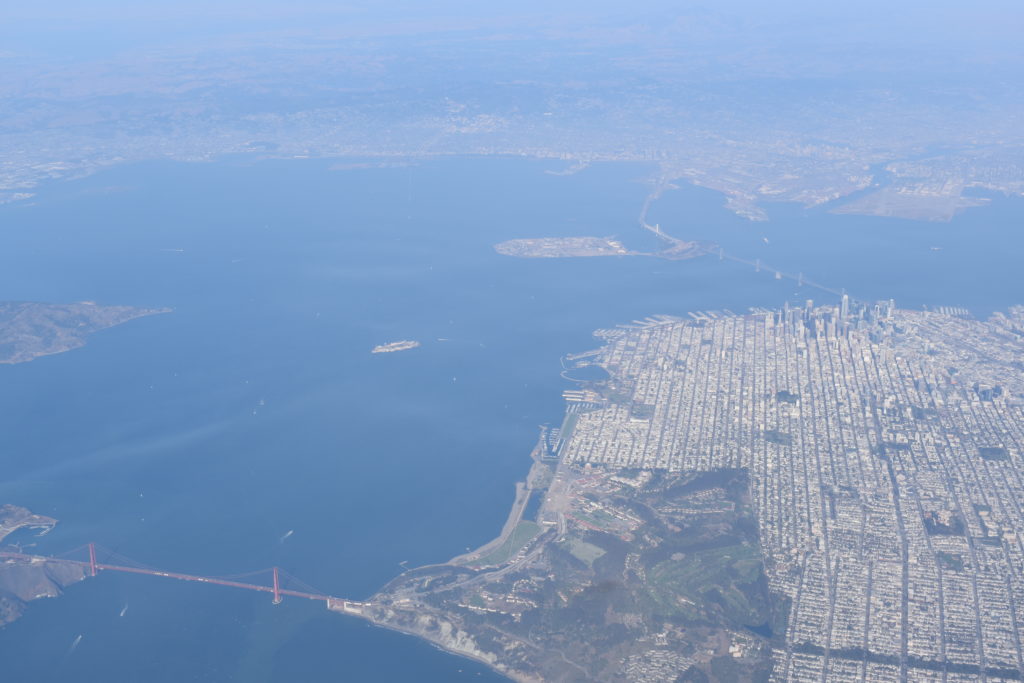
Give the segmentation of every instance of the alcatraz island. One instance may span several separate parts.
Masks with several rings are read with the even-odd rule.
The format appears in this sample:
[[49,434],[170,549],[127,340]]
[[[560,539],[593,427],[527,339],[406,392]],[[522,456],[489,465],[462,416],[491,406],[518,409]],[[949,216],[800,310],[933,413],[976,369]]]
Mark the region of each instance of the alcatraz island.
[[365,603],[337,608],[421,637],[449,651],[482,661],[515,681],[594,681],[776,680],[780,681],[1013,680],[1021,679],[1024,588],[1024,307],[977,321],[964,309],[900,310],[890,301],[866,306],[844,297],[839,305],[752,311],[744,316],[721,312],[693,313],[689,319],[666,318],[597,332],[602,348],[567,358],[573,366],[599,365],[610,377],[564,393],[568,408],[560,428],[542,430],[528,479],[517,487],[516,501],[500,538],[469,554],[402,574]]
[[390,353],[418,348],[421,345],[419,341],[411,340],[402,340],[399,341],[387,343],[375,346],[370,352],[374,354],[385,353]]

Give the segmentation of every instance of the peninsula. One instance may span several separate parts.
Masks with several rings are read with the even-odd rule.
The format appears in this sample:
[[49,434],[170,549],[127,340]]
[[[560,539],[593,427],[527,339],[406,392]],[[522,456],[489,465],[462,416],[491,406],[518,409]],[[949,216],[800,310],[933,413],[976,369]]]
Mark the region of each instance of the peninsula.
[[518,487],[515,508],[498,540],[449,562],[405,572],[356,609],[335,608],[426,639],[452,652],[479,660],[516,681],[755,681],[1019,680],[1024,672],[1024,506],[1024,306],[977,321],[966,309],[900,310],[890,301],[864,305],[845,298],[835,305],[753,310],[748,314],[694,313],[689,320],[663,317],[596,333],[605,346],[569,359],[577,365],[599,365],[609,377],[566,392],[567,411],[560,427],[542,432],[528,480]]
[[[582,382],[564,393],[567,409],[559,427],[541,429],[527,480],[517,486],[515,502],[499,538],[445,563],[405,571],[364,602],[279,588],[277,568],[271,586],[5,551],[0,576],[5,619],[16,617],[27,598],[53,594],[91,568],[217,584],[326,602],[327,608],[425,639],[446,650],[482,662],[515,681],[769,681],[1020,680],[1024,675],[1024,404],[1024,306],[977,321],[966,309],[901,310],[891,300],[868,304],[842,297],[836,305],[752,309],[749,313],[695,312],[687,319],[660,316],[596,333],[604,346],[565,358],[566,369],[601,367],[606,378]],[[5,508],[7,530],[52,523],[21,509]]]
[[[85,578],[85,569],[69,563],[25,562],[14,560],[0,561],[0,627],[17,619],[23,614],[28,602],[43,597],[55,597],[61,594],[64,587]],[[6,504],[0,507],[0,542],[19,529],[39,529],[41,534],[49,532],[56,524],[56,519],[34,514],[26,508]]]
[[19,529],[39,529],[41,534],[49,532],[56,524],[58,520],[48,517],[34,514],[28,509],[9,504],[0,505],[0,542]]
[[60,353],[83,346],[89,334],[121,324],[136,318],[170,312],[168,308],[149,309],[124,306],[101,306],[89,301],[70,304],[51,304],[27,302],[0,302],[0,363],[11,364],[26,362],[42,356]]

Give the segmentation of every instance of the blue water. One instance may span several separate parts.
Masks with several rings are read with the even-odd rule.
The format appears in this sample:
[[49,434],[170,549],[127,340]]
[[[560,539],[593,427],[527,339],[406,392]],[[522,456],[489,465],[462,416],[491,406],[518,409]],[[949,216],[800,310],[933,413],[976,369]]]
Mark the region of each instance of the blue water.
[[[948,223],[832,214],[821,208],[807,209],[785,203],[768,206],[770,221],[754,223],[723,211],[707,211],[707,206],[722,203],[719,194],[688,187],[683,191],[666,193],[649,214],[649,220],[682,237],[716,241],[728,252],[767,264],[788,273],[803,273],[807,278],[834,289],[845,289],[854,297],[867,301],[896,298],[899,305],[910,308],[940,305],[963,306],[980,318],[1024,302],[1020,272],[1020,250],[1024,240],[1024,200],[993,195],[988,206],[965,211]],[[828,300],[828,295],[809,288],[801,294],[805,297]],[[764,267],[762,277],[773,277]]]
[[[46,187],[33,202],[0,207],[0,299],[169,306],[175,313],[147,318],[96,334],[83,349],[0,369],[0,498],[62,520],[35,550],[57,554],[91,540],[163,570],[222,575],[278,565],[329,594],[366,598],[402,568],[444,560],[492,538],[501,526],[541,424],[561,421],[560,355],[595,347],[592,330],[658,313],[776,305],[818,294],[715,257],[675,263],[651,258],[524,260],[498,256],[491,245],[509,238],[560,235],[615,235],[643,247],[636,221],[650,168],[628,165],[595,166],[570,177],[545,174],[551,163],[504,159],[449,159],[405,167],[338,171],[319,161],[136,165]],[[143,577],[105,574],[70,588],[61,599],[33,602],[27,615],[0,632],[4,681],[417,681],[500,680],[480,666],[442,653],[420,641],[326,612],[321,605],[292,599],[273,607],[267,595]],[[1020,253],[1022,202],[1002,199],[947,224],[916,224],[772,206],[773,222],[754,225],[725,213],[717,194],[688,187],[659,199],[649,217],[681,237],[717,240],[737,255],[759,257],[865,298],[894,296],[902,304],[965,304],[983,313],[1021,300],[1011,253]],[[399,339],[422,340],[419,350],[371,355],[373,345]]]

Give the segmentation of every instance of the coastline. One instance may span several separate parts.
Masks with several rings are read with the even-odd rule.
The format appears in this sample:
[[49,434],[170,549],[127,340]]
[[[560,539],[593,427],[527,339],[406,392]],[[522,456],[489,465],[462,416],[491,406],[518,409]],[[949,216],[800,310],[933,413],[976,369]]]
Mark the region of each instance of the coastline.
[[499,548],[506,542],[520,522],[533,493],[547,487],[537,487],[538,480],[542,479],[542,472],[549,468],[541,459],[545,431],[542,427],[537,443],[529,456],[533,462],[527,473],[525,480],[515,482],[516,495],[504,524],[498,536],[471,551],[458,555],[439,565],[462,566],[467,565],[486,556]]
[[553,475],[550,466],[542,461],[541,456],[545,452],[544,441],[546,429],[542,427],[536,444],[530,454],[532,464],[524,480],[515,481],[515,498],[500,532],[497,536],[469,552],[458,555],[445,562],[411,568],[386,583],[372,596],[355,610],[345,608],[345,602],[328,606],[328,610],[363,620],[377,627],[415,637],[446,653],[462,657],[484,665],[496,673],[518,683],[539,683],[542,679],[509,669],[500,663],[496,656],[479,650],[471,636],[440,616],[440,611],[425,611],[417,617],[416,627],[406,626],[384,616],[390,611],[381,598],[394,586],[413,573],[450,569],[469,572],[475,569],[485,574],[491,573],[479,565],[473,567],[472,563],[486,557],[504,545],[521,522],[532,495],[536,492],[546,492]]

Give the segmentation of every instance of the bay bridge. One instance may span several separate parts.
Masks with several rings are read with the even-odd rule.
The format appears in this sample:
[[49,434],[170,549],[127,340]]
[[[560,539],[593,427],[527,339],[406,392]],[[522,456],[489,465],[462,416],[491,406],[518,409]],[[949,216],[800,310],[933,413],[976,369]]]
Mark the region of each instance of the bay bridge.
[[[59,565],[80,567],[86,577],[94,577],[103,571],[108,571],[151,576],[230,587],[272,594],[273,604],[280,604],[285,596],[319,601],[323,601],[328,609],[359,615],[368,604],[331,596],[319,591],[277,567],[229,576],[207,576],[160,570],[144,565],[94,543],[90,543],[58,556],[48,556],[27,554],[16,550],[0,549],[0,561],[8,560],[36,565],[45,563]],[[263,577],[267,584],[255,582]]]
[[[720,261],[728,260],[753,267],[755,271],[759,273],[763,271],[773,274],[776,280],[788,279],[795,281],[799,287],[812,287],[837,296],[845,295],[845,290],[837,290],[806,278],[802,272],[798,273],[786,272],[762,262],[760,258],[748,259],[725,252],[723,248],[717,245],[709,245],[701,250],[703,253],[717,255]],[[650,232],[673,247],[678,247],[687,243],[668,234],[661,229],[659,224],[652,225],[647,222],[648,213],[652,204],[665,190],[673,187],[667,177],[661,177],[657,182],[655,188],[646,198],[641,209],[638,221],[642,229]]]

